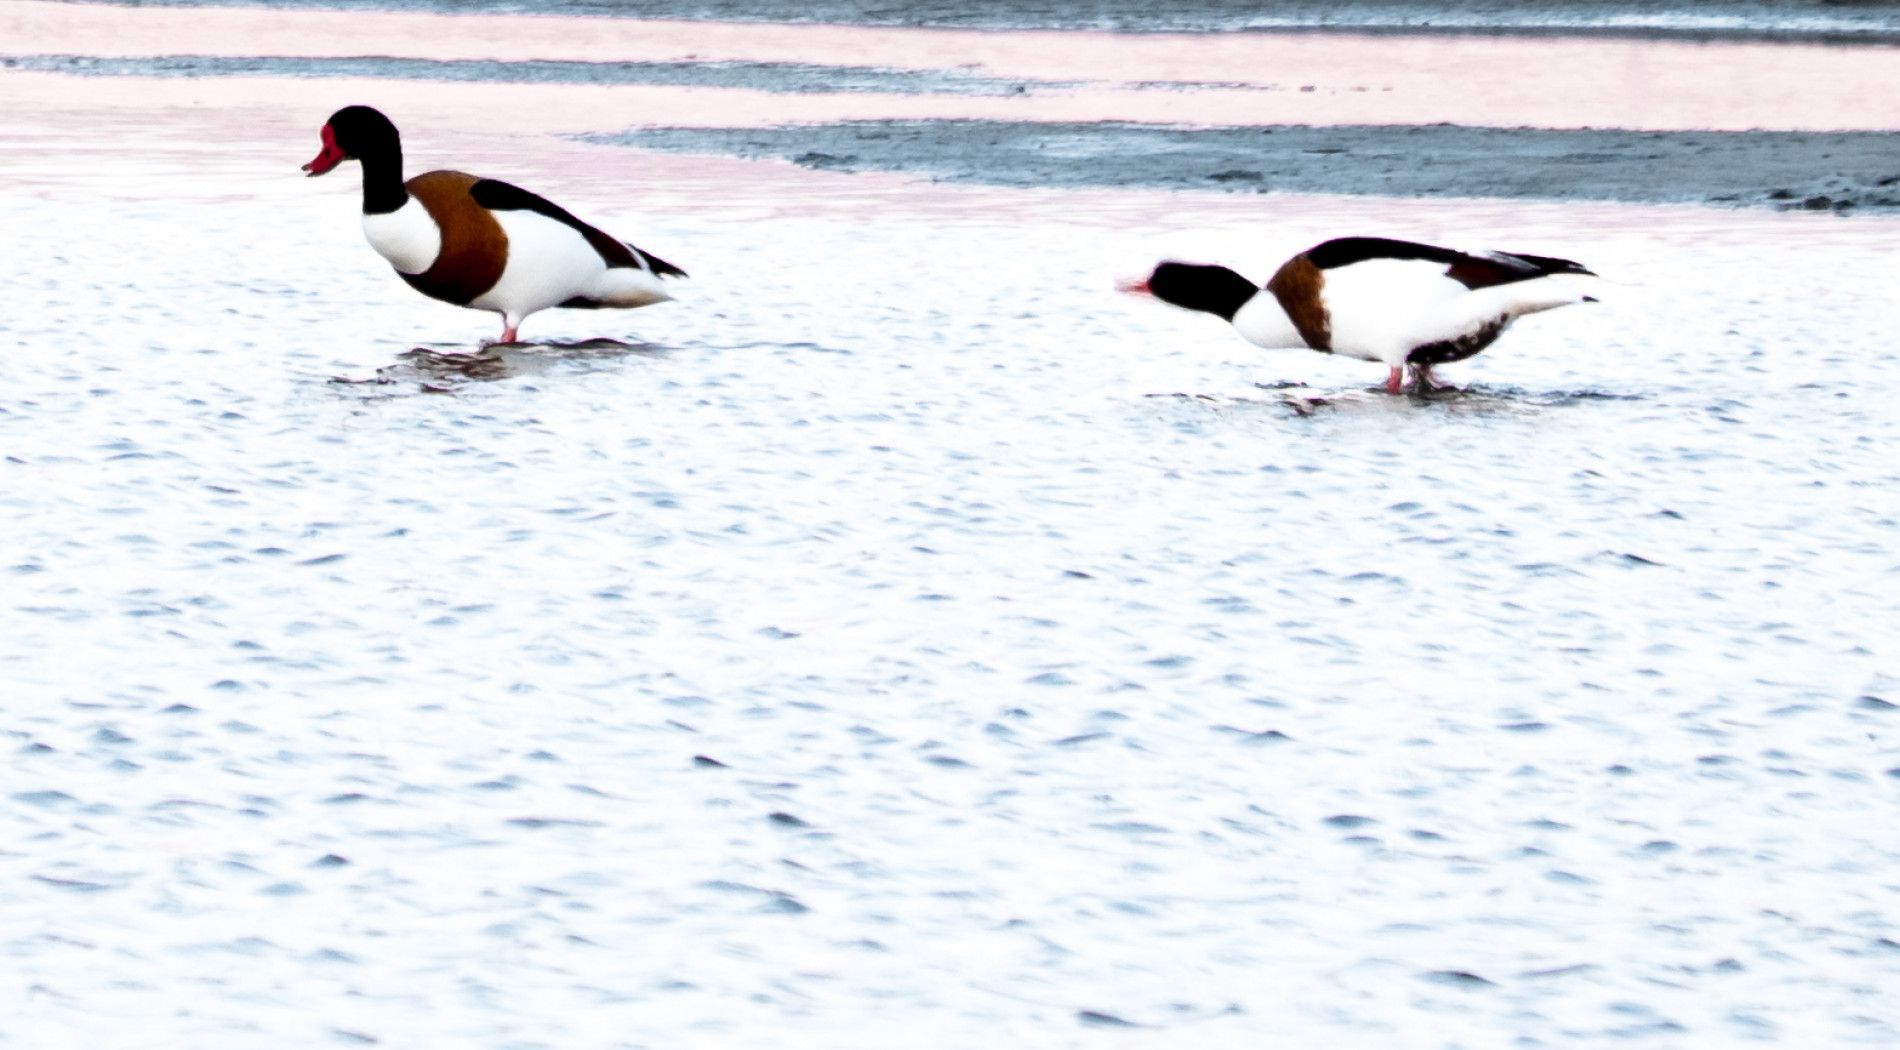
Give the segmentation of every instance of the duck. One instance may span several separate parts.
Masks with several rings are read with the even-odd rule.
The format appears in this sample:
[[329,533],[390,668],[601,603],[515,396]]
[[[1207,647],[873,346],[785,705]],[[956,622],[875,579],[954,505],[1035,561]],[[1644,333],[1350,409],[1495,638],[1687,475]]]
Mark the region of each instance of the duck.
[[687,277],[682,269],[575,217],[559,205],[510,183],[451,170],[435,170],[404,180],[401,137],[393,121],[372,106],[350,105],[334,112],[320,130],[322,149],[303,169],[311,178],[324,175],[350,159],[362,165],[362,224],[368,242],[412,288],[431,298],[502,316],[501,343],[518,342],[520,324],[530,315],[549,308],[639,308],[673,299],[662,278]]
[[1163,260],[1144,279],[1121,282],[1120,290],[1223,318],[1247,341],[1268,349],[1303,348],[1388,365],[1386,392],[1396,395],[1404,391],[1408,368],[1418,390],[1443,389],[1433,367],[1470,358],[1488,348],[1518,317],[1573,304],[1598,301],[1578,279],[1598,276],[1573,260],[1515,252],[1493,251],[1469,252],[1391,238],[1354,236],[1328,240],[1290,257],[1263,286],[1224,266]]

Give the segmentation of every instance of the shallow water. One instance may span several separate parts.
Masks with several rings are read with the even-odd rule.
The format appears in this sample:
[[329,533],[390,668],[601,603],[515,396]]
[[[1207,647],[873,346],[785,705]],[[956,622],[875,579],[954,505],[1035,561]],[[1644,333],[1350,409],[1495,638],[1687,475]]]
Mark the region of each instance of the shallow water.
[[[544,313],[523,334],[560,345],[478,351],[493,319],[415,298],[360,242],[351,168],[318,183],[292,177],[312,142],[193,140],[125,129],[144,149],[91,164],[55,134],[0,154],[7,228],[46,231],[0,259],[8,369],[0,394],[0,706],[8,736],[0,947],[23,989],[0,1034],[17,1046],[481,1045],[495,1047],[925,1045],[1241,1045],[1892,1045],[1900,945],[1894,886],[1897,563],[1894,220],[1684,209],[975,189],[599,148],[477,157],[691,270],[686,301],[630,314]],[[1247,347],[1216,322],[1111,294],[1111,279],[1163,255],[1226,259],[1254,273],[1324,235],[1372,232],[1576,256],[1614,279],[1601,306],[1534,317],[1448,376],[1471,389],[1426,400],[1375,395],[1376,367]]]
[[[1175,0],[1161,5],[1130,0],[1007,0],[743,0],[377,0],[278,0],[269,6],[309,6],[344,9],[557,14],[643,18],[1001,28],[1075,28],[1139,31],[1222,32],[1312,28],[1366,30],[1665,34],[1716,37],[1744,36],[1890,40],[1900,35],[1900,4],[1889,0],[1440,0],[1280,0],[1241,5],[1214,0]],[[259,0],[121,0],[141,6],[266,6]]]

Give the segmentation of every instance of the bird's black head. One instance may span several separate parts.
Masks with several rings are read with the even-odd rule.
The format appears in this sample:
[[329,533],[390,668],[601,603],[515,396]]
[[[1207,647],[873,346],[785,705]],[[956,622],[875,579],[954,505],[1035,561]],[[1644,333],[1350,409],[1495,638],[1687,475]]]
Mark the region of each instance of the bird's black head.
[[312,177],[325,174],[347,159],[379,162],[394,159],[400,169],[401,148],[399,135],[395,126],[385,115],[371,106],[352,105],[336,111],[321,129],[323,147],[317,157],[303,167]]
[[1259,287],[1235,271],[1223,266],[1166,261],[1157,265],[1146,280],[1123,285],[1122,290],[1138,294],[1147,294],[1175,306],[1214,314],[1230,322],[1240,308],[1259,291]]

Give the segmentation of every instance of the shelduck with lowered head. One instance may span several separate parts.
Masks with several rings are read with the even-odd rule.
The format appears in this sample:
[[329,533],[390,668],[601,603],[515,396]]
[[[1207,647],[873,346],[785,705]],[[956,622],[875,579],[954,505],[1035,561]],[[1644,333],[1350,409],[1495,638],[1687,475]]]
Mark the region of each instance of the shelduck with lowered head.
[[1576,303],[1597,301],[1569,277],[1594,278],[1593,272],[1571,260],[1499,251],[1472,253],[1386,238],[1352,237],[1327,241],[1292,257],[1261,287],[1227,267],[1168,261],[1157,265],[1145,280],[1122,283],[1121,290],[1222,317],[1249,341],[1264,348],[1308,348],[1388,365],[1387,392],[1400,393],[1409,366],[1421,388],[1437,388],[1433,366],[1470,358],[1488,347],[1517,317]]
[[661,278],[686,276],[683,270],[580,220],[556,204],[508,183],[448,170],[432,171],[404,181],[401,141],[396,127],[384,114],[368,106],[349,106],[335,112],[321,129],[322,151],[303,168],[311,177],[323,175],[350,158],[361,162],[363,171],[363,227],[370,244],[413,288],[435,299],[502,315],[502,342],[515,342],[521,322],[533,313],[553,307],[593,309],[642,307],[672,299]]

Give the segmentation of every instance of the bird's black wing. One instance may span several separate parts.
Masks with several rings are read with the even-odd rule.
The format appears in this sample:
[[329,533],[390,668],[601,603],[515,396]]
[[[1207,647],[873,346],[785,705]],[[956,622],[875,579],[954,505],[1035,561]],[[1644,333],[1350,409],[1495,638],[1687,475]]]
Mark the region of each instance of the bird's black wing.
[[527,210],[548,217],[569,226],[582,234],[609,266],[651,270],[655,275],[687,276],[683,270],[585,223],[558,205],[536,194],[500,180],[482,179],[469,188],[470,197],[478,204],[493,211]]
[[1472,289],[1489,287],[1563,273],[1589,275],[1589,271],[1575,261],[1520,253],[1490,252],[1475,254],[1421,243],[1374,237],[1350,237],[1330,240],[1308,250],[1305,254],[1320,270],[1333,269],[1375,259],[1416,260],[1442,263],[1447,266],[1446,275]]

